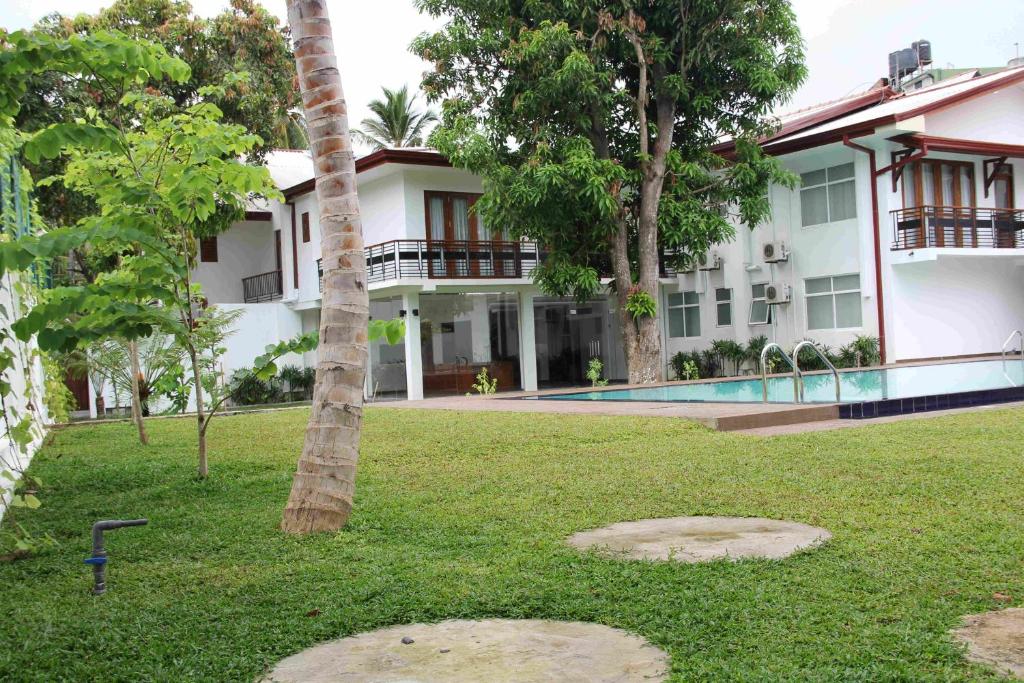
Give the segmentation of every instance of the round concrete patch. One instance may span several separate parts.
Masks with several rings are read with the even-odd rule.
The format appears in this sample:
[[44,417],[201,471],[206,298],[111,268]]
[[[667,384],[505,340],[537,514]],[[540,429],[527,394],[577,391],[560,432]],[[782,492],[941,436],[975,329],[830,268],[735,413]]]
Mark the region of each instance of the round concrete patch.
[[953,631],[954,637],[968,646],[967,659],[973,662],[990,666],[1002,673],[1024,679],[1024,608],[1011,608],[1002,610],[966,616],[962,627]]
[[799,523],[759,518],[716,517],[695,516],[643,520],[619,523],[603,528],[576,533],[568,539],[568,544],[581,549],[591,549],[620,558],[654,560],[670,560],[687,563],[694,563],[720,559],[764,558],[769,559],[784,558],[799,550],[816,546],[832,537],[828,530]]
[[602,625],[574,622],[493,619],[480,621],[463,620],[392,627],[322,644],[282,660],[264,680],[282,683],[331,683],[370,682],[379,683],[511,681],[527,683],[553,681],[647,682],[664,680],[668,670],[668,656],[639,637]]

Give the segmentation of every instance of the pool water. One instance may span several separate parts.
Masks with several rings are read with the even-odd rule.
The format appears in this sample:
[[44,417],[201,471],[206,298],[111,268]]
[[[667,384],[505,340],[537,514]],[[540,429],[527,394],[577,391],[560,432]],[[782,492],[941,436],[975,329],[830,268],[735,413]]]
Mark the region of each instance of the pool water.
[[[856,371],[840,372],[841,403],[855,403],[1017,387],[1024,385],[1024,362],[1018,356],[1004,363],[998,360],[962,362]],[[536,398],[564,400],[642,401],[659,402],[762,402],[762,380],[758,378],[685,384],[645,388],[581,392],[541,396]],[[804,376],[804,403],[835,403],[835,382],[831,372]],[[792,375],[768,378],[768,401],[778,403],[792,403],[794,398]]]

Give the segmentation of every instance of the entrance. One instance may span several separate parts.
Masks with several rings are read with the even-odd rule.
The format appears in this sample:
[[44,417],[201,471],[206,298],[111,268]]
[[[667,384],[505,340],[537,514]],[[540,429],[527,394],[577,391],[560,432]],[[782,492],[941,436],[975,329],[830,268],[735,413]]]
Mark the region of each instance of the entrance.
[[605,299],[579,303],[571,299],[549,298],[536,298],[534,306],[538,385],[544,387],[575,386],[587,384],[586,374],[590,360],[595,357],[603,361],[603,378],[616,380],[623,379],[624,362],[619,341],[618,325]]

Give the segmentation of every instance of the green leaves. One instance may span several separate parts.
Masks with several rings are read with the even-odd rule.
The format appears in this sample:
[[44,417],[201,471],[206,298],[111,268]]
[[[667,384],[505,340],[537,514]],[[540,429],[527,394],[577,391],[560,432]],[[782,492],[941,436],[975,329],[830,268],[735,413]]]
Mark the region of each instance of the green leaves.
[[371,341],[379,339],[384,339],[388,345],[395,345],[404,339],[406,331],[405,323],[403,319],[399,318],[387,320],[373,319],[369,323],[368,339]]
[[122,149],[122,140],[117,130],[113,127],[82,122],[53,124],[39,131],[29,138],[24,147],[26,158],[33,163],[37,163],[42,159],[54,158],[69,148],[79,151],[98,151],[116,153]]
[[309,332],[266,347],[264,353],[253,360],[253,372],[260,380],[267,380],[277,375],[278,369],[275,361],[290,353],[300,354],[315,349],[318,344],[318,332]]

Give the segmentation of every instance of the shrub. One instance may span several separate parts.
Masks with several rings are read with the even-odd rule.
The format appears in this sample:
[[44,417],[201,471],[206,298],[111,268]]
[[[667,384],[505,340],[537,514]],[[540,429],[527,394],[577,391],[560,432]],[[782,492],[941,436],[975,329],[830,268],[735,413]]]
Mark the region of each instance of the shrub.
[[311,400],[313,388],[315,383],[315,368],[302,368],[292,365],[288,365],[281,368],[278,374],[278,378],[288,386],[288,392],[290,400]]
[[670,360],[670,365],[674,373],[675,379],[679,380],[690,379],[699,379],[703,377],[700,371],[701,365],[701,356],[699,352],[684,352],[680,351],[673,355]]
[[750,339],[747,344],[746,349],[746,356],[753,363],[756,372],[761,373],[760,360],[761,353],[768,342],[767,335],[760,335]]
[[280,402],[283,397],[280,380],[276,377],[267,380],[263,380],[256,376],[251,369],[243,368],[233,372],[230,381],[230,396],[233,403],[237,405],[253,405]]

